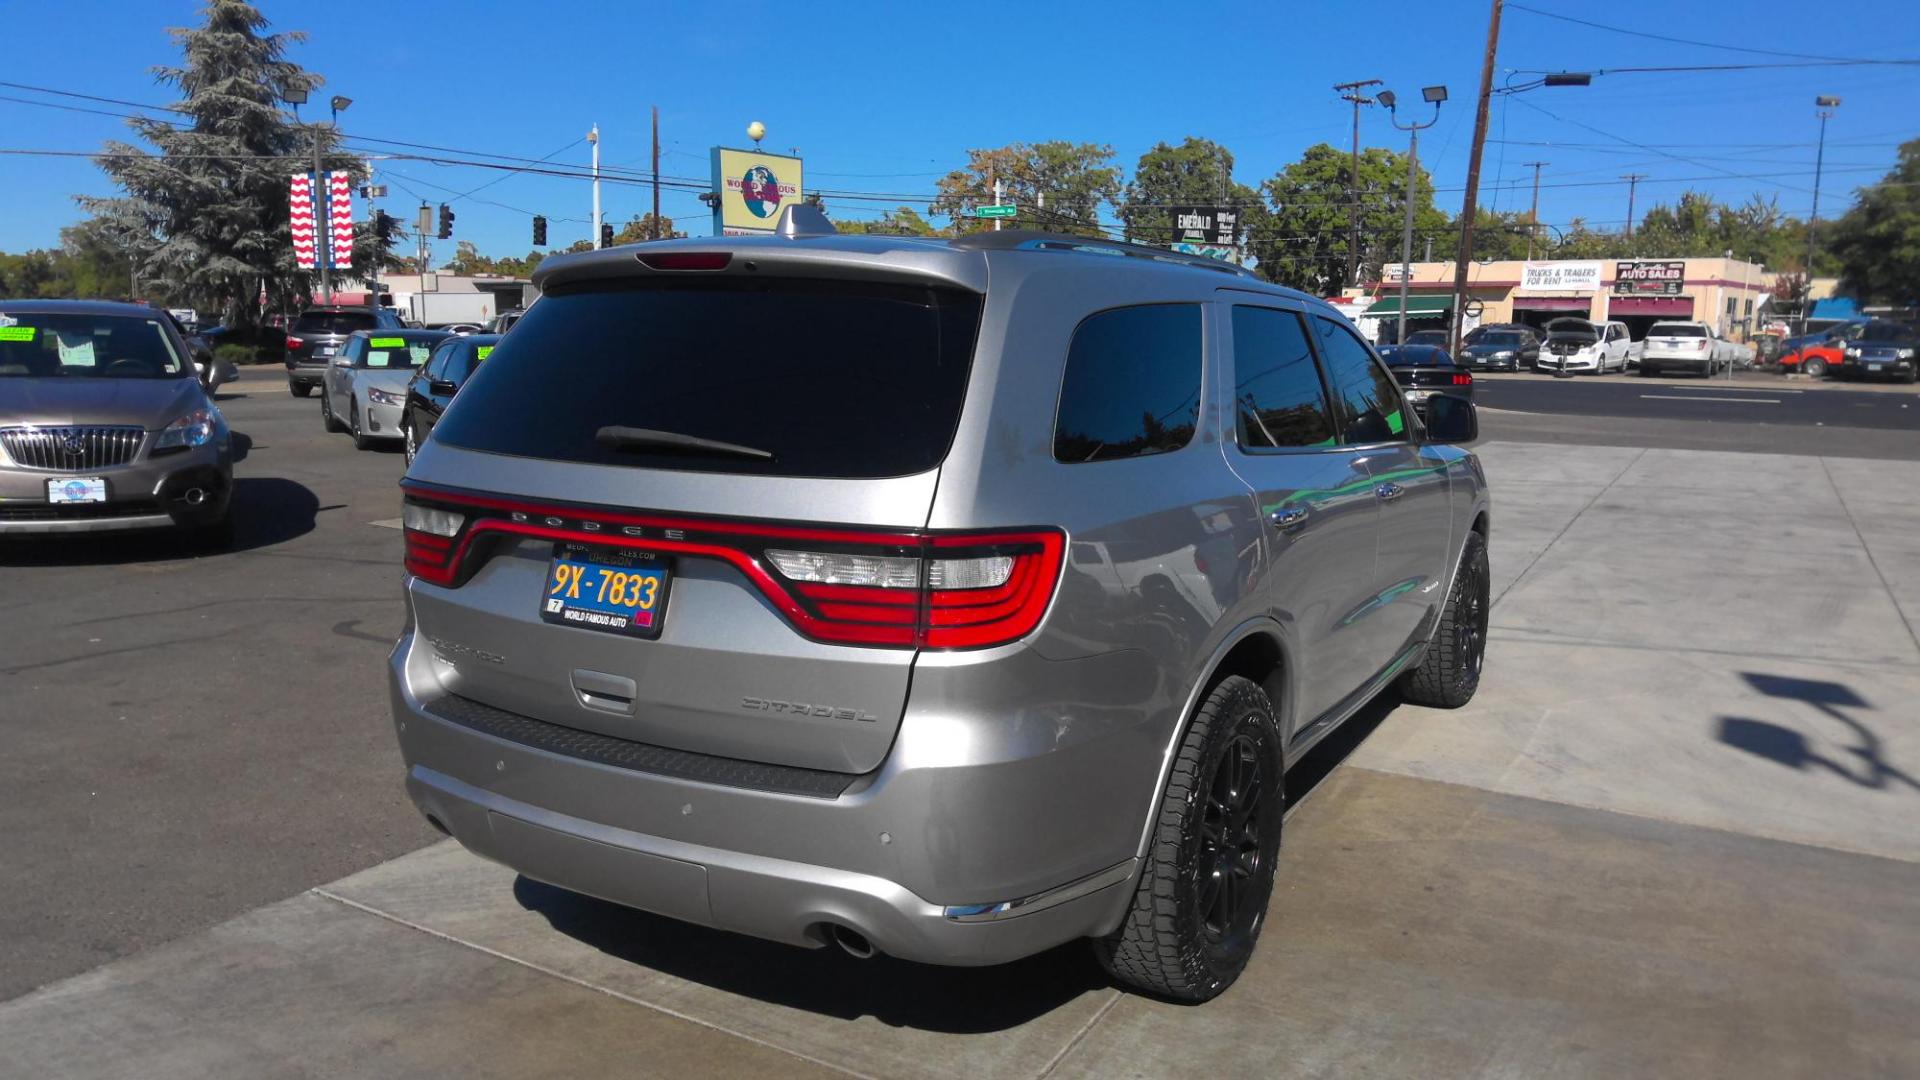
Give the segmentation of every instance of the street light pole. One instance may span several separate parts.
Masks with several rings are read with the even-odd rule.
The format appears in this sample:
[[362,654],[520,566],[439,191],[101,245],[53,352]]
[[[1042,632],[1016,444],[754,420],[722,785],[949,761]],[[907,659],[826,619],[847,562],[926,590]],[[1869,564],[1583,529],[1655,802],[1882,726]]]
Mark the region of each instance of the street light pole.
[[1824,139],[1827,123],[1834,111],[1841,103],[1841,98],[1823,95],[1816,98],[1817,115],[1821,123],[1816,160],[1816,172],[1813,190],[1813,201],[1809,224],[1805,276],[1805,292],[1801,315],[1801,334],[1805,335],[1813,302],[1812,291],[1818,220],[1819,196],[1824,162]]
[[1418,131],[1436,124],[1441,105],[1447,98],[1447,90],[1443,85],[1423,88],[1423,99],[1434,105],[1434,115],[1425,123],[1400,124],[1397,119],[1396,98],[1391,90],[1381,90],[1376,96],[1378,101],[1389,109],[1390,121],[1396,129],[1408,131],[1410,135],[1407,176],[1403,196],[1403,236],[1396,343],[1405,343],[1410,279],[1411,250],[1414,219],[1414,194],[1417,177],[1417,153]]
[[588,140],[591,146],[592,196],[592,245],[595,250],[601,247],[601,225],[600,150],[597,122],[588,133]]

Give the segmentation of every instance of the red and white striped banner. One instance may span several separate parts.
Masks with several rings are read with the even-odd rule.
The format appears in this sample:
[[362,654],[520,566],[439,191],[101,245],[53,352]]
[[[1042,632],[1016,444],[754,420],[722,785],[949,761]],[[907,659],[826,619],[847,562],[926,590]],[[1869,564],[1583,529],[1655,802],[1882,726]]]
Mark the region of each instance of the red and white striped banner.
[[289,204],[292,242],[298,266],[302,269],[314,269],[317,265],[316,222],[311,173],[292,174]]
[[354,231],[350,177],[345,170],[336,170],[329,173],[329,233],[331,245],[332,266],[337,269],[351,268]]

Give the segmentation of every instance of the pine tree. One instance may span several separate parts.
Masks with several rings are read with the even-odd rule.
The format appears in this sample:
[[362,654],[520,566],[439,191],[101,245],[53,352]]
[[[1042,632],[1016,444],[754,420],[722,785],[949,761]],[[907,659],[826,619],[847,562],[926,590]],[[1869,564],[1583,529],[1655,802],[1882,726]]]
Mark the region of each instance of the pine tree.
[[[363,162],[337,150],[338,133],[327,123],[301,123],[282,109],[289,97],[312,96],[325,80],[285,58],[288,46],[305,38],[301,32],[266,34],[268,21],[254,6],[241,0],[209,0],[202,26],[168,31],[183,51],[182,66],[155,68],[157,80],[180,91],[174,119],[133,118],[128,126],[157,153],[127,143],[109,142],[98,162],[125,194],[116,198],[80,198],[82,205],[96,216],[96,228],[116,241],[137,262],[143,292],[222,313],[229,326],[257,324],[263,294],[271,307],[285,307],[310,293],[313,275],[297,268],[291,245],[288,205],[289,175],[312,170],[314,140],[319,139],[324,169],[347,169],[356,185],[366,176]],[[363,227],[356,229],[355,266],[378,256],[387,267],[394,263]]]

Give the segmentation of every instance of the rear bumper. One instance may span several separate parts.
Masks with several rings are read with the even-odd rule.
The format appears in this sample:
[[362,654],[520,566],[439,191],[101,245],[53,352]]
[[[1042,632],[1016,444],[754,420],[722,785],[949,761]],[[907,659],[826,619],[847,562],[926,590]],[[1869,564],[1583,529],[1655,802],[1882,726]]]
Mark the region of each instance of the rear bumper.
[[[1152,789],[1151,764],[1141,792],[1112,769],[1113,754],[1135,755],[1128,738],[1099,740],[1032,758],[976,763],[926,761],[928,746],[897,746],[888,763],[831,799],[725,785],[607,765],[478,731],[426,710],[411,687],[433,685],[434,651],[409,632],[389,662],[391,699],[411,800],[466,848],[537,880],[677,919],[795,945],[820,947],[834,925],[856,930],[889,956],[966,967],[1007,962],[1116,927],[1130,898],[1140,817]],[[937,881],[912,885],[937,863]],[[1104,814],[1078,811],[1098,803]]]
[[1659,372],[1674,371],[1709,373],[1717,366],[1712,357],[1695,355],[1686,357],[1650,356],[1643,355],[1640,360],[1640,366],[1643,371]]

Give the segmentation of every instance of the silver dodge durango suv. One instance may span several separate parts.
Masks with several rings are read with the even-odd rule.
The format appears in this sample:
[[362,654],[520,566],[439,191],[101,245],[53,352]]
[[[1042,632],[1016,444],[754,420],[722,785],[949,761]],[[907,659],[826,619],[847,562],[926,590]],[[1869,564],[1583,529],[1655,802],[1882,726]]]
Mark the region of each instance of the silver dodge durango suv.
[[1084,936],[1119,983],[1168,998],[1204,1001],[1232,984],[1261,932],[1280,847],[1285,767],[1390,684],[1419,704],[1459,706],[1476,690],[1488,619],[1488,495],[1477,459],[1452,444],[1476,437],[1472,404],[1440,397],[1423,423],[1406,406],[1393,377],[1332,306],[1227,265],[1130,245],[1012,230],[945,240],[839,235],[815,209],[788,210],[777,236],[649,243],[549,259],[535,277],[544,293],[448,408],[403,480],[408,622],[390,658],[391,698],[410,796],[430,821],[473,851],[545,882],[675,918],[780,941],[950,965],[998,964]]

